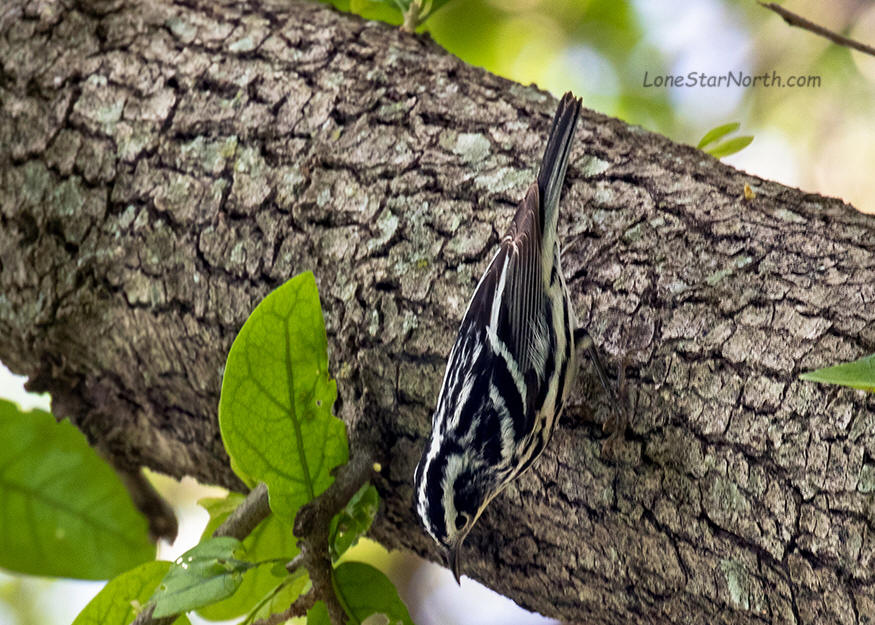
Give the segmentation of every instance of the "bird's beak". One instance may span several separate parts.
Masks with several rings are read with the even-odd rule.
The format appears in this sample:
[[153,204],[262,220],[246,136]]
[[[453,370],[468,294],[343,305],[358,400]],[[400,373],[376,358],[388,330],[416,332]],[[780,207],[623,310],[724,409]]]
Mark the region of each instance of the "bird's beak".
[[460,568],[461,564],[460,560],[462,541],[459,541],[447,549],[446,554],[447,567],[451,570],[458,585],[460,585]]

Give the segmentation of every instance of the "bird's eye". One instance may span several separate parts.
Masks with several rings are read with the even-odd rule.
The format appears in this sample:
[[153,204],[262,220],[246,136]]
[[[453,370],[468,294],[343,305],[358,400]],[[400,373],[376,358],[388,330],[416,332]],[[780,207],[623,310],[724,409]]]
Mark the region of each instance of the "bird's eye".
[[468,515],[464,513],[459,513],[456,517],[455,524],[457,531],[461,530],[463,528],[467,525],[468,519]]

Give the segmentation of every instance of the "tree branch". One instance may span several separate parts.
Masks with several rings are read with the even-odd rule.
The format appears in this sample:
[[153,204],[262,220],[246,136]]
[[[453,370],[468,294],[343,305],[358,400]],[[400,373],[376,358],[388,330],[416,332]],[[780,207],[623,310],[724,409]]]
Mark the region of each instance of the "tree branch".
[[791,26],[802,28],[827,39],[838,45],[854,49],[869,55],[875,56],[875,48],[844,36],[829,30],[797,14],[792,12],[778,4],[758,1],[760,5],[778,14]]
[[[144,0],[83,9],[64,3],[7,1],[0,18],[0,355],[12,370],[30,377],[30,389],[51,392],[54,414],[68,418],[122,468],[155,470],[241,489],[224,453],[215,420],[223,366],[234,336],[258,300],[293,274],[312,269],[319,285],[340,398],[335,408],[354,440],[373,440],[383,507],[371,533],[386,545],[440,558],[412,514],[412,479],[451,345],[466,303],[536,169],[555,104],[551,96],[467,66],[428,40],[311,4]],[[798,381],[801,372],[875,352],[875,221],[838,200],[808,194],[729,168],[699,151],[584,110],[571,157],[560,228],[564,265],[578,318],[606,356],[609,371],[625,356],[633,423],[608,460],[601,455],[601,426],[612,410],[593,372],[585,367],[565,417],[541,459],[491,504],[466,542],[465,572],[530,609],[573,622],[845,623],[875,612],[875,398],[852,391]],[[756,196],[741,201],[746,183]]]
[[143,474],[142,469],[133,472],[120,468],[116,471],[131,497],[134,504],[148,519],[150,539],[154,542],[162,538],[171,543],[175,541],[178,531],[178,523],[174,511],[167,501],[159,494]]
[[321,600],[325,602],[333,625],[345,625],[347,616],[335,592],[333,580],[333,569],[329,551],[330,529],[332,518],[342,510],[352,497],[371,477],[373,464],[372,453],[364,446],[355,449],[349,462],[337,469],[334,481],[324,492],[300,509],[295,519],[294,532],[299,539],[301,563],[308,571],[313,587],[315,600]]
[[260,483],[252,489],[244,500],[213,533],[213,537],[231,536],[241,541],[252,533],[257,526],[271,514],[269,503],[268,491],[265,483]]

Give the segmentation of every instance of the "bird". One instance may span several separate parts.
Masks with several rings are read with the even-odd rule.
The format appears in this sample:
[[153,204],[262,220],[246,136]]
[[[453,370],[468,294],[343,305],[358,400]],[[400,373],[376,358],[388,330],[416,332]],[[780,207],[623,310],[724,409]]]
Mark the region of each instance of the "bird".
[[603,385],[608,389],[607,378],[592,340],[585,330],[577,329],[570,296],[561,267],[558,234],[559,203],[582,101],[569,92],[564,95],[555,114],[537,178],[528,188],[499,247],[474,290],[449,357],[433,416],[431,432],[414,473],[415,510],[423,527],[442,550],[449,569],[460,584],[461,546],[488,504],[539,457],[552,436],[578,370],[577,346],[587,348]]

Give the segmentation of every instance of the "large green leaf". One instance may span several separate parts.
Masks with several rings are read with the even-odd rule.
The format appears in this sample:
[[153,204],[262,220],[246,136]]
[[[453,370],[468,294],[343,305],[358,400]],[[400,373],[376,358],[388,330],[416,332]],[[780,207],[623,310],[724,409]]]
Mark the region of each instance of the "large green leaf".
[[334,571],[335,590],[340,601],[350,618],[350,622],[357,625],[373,614],[382,614],[386,616],[389,625],[414,625],[406,607],[400,598],[393,584],[382,572],[366,563],[351,561],[340,564]]
[[155,604],[154,617],[162,617],[193,610],[229,597],[240,585],[244,572],[253,567],[251,563],[239,559],[243,549],[241,541],[232,537],[209,538],[185,553],[176,560],[160,584],[152,599]]
[[236,473],[251,484],[262,480],[268,487],[271,509],[284,520],[291,522],[300,506],[325,490],[333,480],[329,471],[348,460],[345,425],[330,412],[337,395],[335,381],[328,377],[327,341],[314,275],[308,272],[295,277],[269,294],[256,308],[241,329],[231,348],[226,365],[219,408],[219,421],[224,442]]
[[350,500],[341,512],[336,515],[332,520],[330,533],[329,548],[332,560],[337,560],[343,553],[357,542],[360,536],[364,534],[370,527],[376,515],[379,503],[379,496],[375,487],[370,484],[365,484]]
[[802,374],[800,378],[804,380],[827,383],[846,386],[871,392],[875,392],[875,353],[855,361],[813,371]]
[[155,547],[149,542],[147,521],[136,509],[116,473],[91,448],[82,434],[68,422],[57,422],[51,414],[41,410],[23,412],[14,404],[0,399],[0,567],[29,574],[90,579],[107,579],[155,557]]
[[[149,598],[171,566],[171,562],[159,561],[152,561],[143,564],[112,579],[103,588],[86,606],[74,620],[73,625],[129,625],[135,618],[138,610],[145,606]],[[175,625],[188,625],[189,621],[186,616],[181,616],[175,621]]]
[[[247,613],[287,577],[285,570],[281,570],[281,576],[274,575],[274,567],[270,562],[257,566],[245,572],[241,584],[231,597],[199,609],[197,613],[208,620],[228,620]],[[246,551],[247,559],[255,563],[270,560],[290,561],[299,551],[291,527],[280,521],[276,515],[272,514],[255,528],[251,534],[242,541]],[[212,535],[215,530],[245,498],[237,493],[230,493],[226,498],[216,499],[204,499],[199,502],[211,515],[201,540]],[[284,588],[282,601],[294,592]],[[303,579],[295,587],[300,589],[307,582]],[[293,595],[285,607],[295,599]]]

